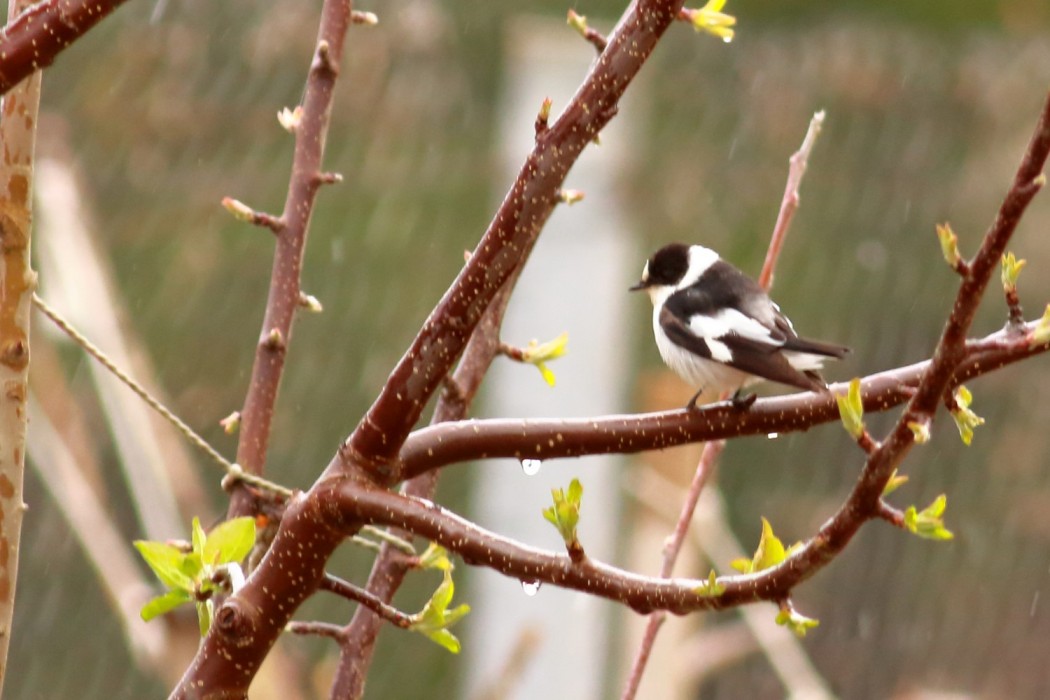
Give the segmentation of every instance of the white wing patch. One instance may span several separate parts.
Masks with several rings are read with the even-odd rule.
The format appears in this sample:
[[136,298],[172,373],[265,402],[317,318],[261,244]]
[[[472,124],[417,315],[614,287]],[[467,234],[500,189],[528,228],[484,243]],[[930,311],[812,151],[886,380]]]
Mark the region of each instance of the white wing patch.
[[[732,357],[723,358],[718,355],[711,343],[731,333],[735,334],[753,341],[775,347],[781,347],[785,342],[772,337],[770,329],[758,321],[735,309],[723,309],[714,315],[696,314],[689,319],[689,329],[696,335],[704,339],[711,349],[713,358],[722,361],[728,361]],[[724,343],[717,343],[728,353],[728,349]]]

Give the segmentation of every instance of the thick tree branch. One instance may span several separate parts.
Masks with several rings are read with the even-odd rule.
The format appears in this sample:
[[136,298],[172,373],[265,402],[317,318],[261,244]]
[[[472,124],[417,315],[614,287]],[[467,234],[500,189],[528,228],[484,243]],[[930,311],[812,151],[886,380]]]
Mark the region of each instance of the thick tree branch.
[[[837,406],[831,394],[800,393],[759,399],[746,412],[735,409],[729,401],[710,404],[694,411],[682,409],[652,413],[565,419],[497,419],[467,420],[428,427],[414,432],[406,442],[398,462],[399,473],[404,479],[450,464],[497,458],[554,459],[599,454],[628,454],[711,440],[772,433],[800,432],[839,419]],[[963,358],[955,373],[956,384],[984,374],[1047,351],[1048,345],[1030,345],[1025,338],[1004,330],[966,344]],[[880,412],[898,406],[913,397],[920,380],[931,364],[929,360],[867,376],[861,381],[865,412]],[[846,384],[832,384],[831,393],[845,391]],[[1024,325],[1026,334],[1034,330],[1037,320]]]
[[[295,128],[295,144],[291,174],[283,213],[271,229],[277,234],[268,297],[261,331],[255,354],[249,386],[241,414],[241,423],[236,461],[248,473],[261,474],[265,463],[275,406],[296,311],[301,307],[301,268],[308,230],[317,193],[324,180],[321,169],[335,88],[346,32],[350,23],[351,0],[328,0],[324,3],[316,48],[307,79],[300,120]],[[231,518],[253,512],[252,495],[241,483],[235,487],[228,512]]]
[[[478,325],[455,372],[449,379],[449,385],[439,398],[431,423],[436,424],[464,418],[492,362],[498,353],[500,329],[511,293],[520,273],[521,267],[497,294]],[[331,698],[359,698],[363,696],[367,674],[374,656],[375,644],[384,620],[365,606],[356,610],[343,639],[339,666],[333,681]],[[379,600],[389,604],[411,566],[406,558],[391,547],[384,546],[374,564],[365,588]],[[430,500],[434,497],[439,471],[432,470],[408,480],[402,488],[403,495]]]
[[51,65],[60,53],[126,0],[44,0],[35,4],[22,3],[29,7],[0,32],[0,95],[4,94],[32,73]]
[[606,47],[566,109],[550,127],[538,134],[534,147],[474,253],[427,321],[391,374],[379,397],[342,447],[340,470],[351,464],[363,465],[387,483],[393,483],[387,465],[394,459],[425,406],[459,356],[486,307],[514,270],[522,265],[539,232],[559,200],[558,193],[568,171],[583,149],[615,115],[620,98],[682,6],[682,0],[638,0],[628,8],[610,37]]

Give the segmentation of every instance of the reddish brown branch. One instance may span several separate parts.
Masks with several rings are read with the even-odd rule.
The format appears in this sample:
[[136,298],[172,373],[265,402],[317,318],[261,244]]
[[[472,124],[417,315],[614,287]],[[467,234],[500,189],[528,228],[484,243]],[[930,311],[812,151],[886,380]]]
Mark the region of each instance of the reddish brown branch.
[[[516,273],[505,285],[489,307],[475,331],[453,376],[449,377],[432,418],[432,424],[464,419],[482,381],[498,352],[500,328],[511,293],[520,274]],[[373,658],[376,641],[384,620],[363,606],[356,611],[350,624],[332,688],[331,697],[358,698],[363,695],[367,673]],[[386,544],[374,563],[366,588],[382,601],[389,603],[401,585],[410,566],[405,556]],[[434,470],[408,480],[402,488],[402,493],[410,497],[433,499],[440,471]]]
[[[295,144],[291,174],[283,213],[278,219],[280,226],[272,227],[277,236],[267,302],[259,341],[256,348],[250,381],[241,416],[241,424],[236,460],[247,473],[262,474],[269,442],[274,410],[296,311],[300,308],[300,284],[303,255],[316,195],[326,178],[321,169],[336,80],[346,32],[350,22],[351,0],[327,0],[324,4],[316,48],[307,79],[300,120],[295,130]],[[231,517],[251,513],[254,508],[251,492],[239,486],[233,493],[228,513]]]
[[340,470],[357,463],[391,482],[385,466],[394,458],[434,392],[461,353],[486,307],[511,274],[523,263],[541,229],[558,201],[558,192],[573,162],[614,115],[619,100],[681,7],[682,0],[641,0],[631,5],[615,29],[606,48],[561,116],[546,130],[538,134],[535,145],[476,250],[393,371],[381,393],[341,450]]
[[[1050,96],[1048,94],[1037,126],[1014,181],[982,243],[980,250],[970,262],[932,359],[923,373],[915,394],[886,439],[868,458],[857,484],[841,507],[800,550],[781,564],[762,573],[753,583],[764,591],[772,591],[782,597],[787,596],[793,587],[815,573],[841,552],[864,523],[883,514],[882,494],[889,480],[916,441],[909,423],[931,421],[941,397],[951,385],[960,381],[959,368],[971,345],[966,343],[966,336],[989,281],[1026,207],[1042,185],[1044,178],[1039,177],[1050,151]],[[1018,343],[1027,344],[1023,337]]]
[[402,629],[408,629],[412,623],[412,618],[408,615],[387,604],[384,600],[368,591],[330,574],[326,574],[319,585],[320,589],[324,590],[361,604],[383,619]]
[[[493,458],[550,459],[614,453],[627,454],[697,442],[743,436],[805,431],[817,425],[839,420],[837,405],[831,394],[800,393],[759,399],[746,411],[737,410],[730,402],[713,403],[695,411],[680,409],[654,413],[566,419],[499,419],[469,420],[432,426],[414,432],[406,442],[398,461],[399,473],[404,479],[449,464]],[[1046,351],[1048,346],[1030,346],[1024,338],[1003,330],[967,344],[964,359],[955,372],[955,382],[962,382]],[[865,412],[881,412],[902,404],[915,395],[915,388],[931,362],[926,361],[870,375],[861,381]],[[844,383],[831,386],[832,391],[846,391]],[[1034,331],[1037,321],[1025,325],[1026,332]]]
[[4,94],[36,70],[50,66],[60,53],[124,2],[126,0],[44,0],[28,8],[0,32],[0,95]]

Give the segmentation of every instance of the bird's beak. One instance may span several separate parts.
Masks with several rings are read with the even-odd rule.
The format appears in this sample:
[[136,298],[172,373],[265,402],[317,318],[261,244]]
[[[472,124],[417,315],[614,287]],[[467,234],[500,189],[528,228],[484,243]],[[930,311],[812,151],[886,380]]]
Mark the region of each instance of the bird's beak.
[[643,280],[628,288],[628,291],[638,291],[646,289],[650,285],[644,280]]

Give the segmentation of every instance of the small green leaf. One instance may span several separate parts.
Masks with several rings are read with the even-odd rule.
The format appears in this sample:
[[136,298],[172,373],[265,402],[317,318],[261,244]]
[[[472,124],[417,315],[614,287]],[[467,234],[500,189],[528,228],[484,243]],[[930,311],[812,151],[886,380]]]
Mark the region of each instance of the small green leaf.
[[225,521],[216,526],[208,535],[203,548],[202,557],[204,563],[208,565],[216,565],[242,561],[251,551],[255,543],[256,531],[254,518],[246,516]]
[[776,623],[782,626],[786,626],[794,632],[797,636],[801,638],[805,637],[809,629],[815,628],[820,624],[819,620],[807,617],[799,613],[792,608],[786,608],[779,611],[776,617]]
[[179,549],[167,543],[138,540],[133,543],[137,550],[160,581],[169,588],[190,591],[194,589],[194,572],[188,570],[188,555]]
[[710,0],[700,9],[684,9],[680,16],[684,16],[692,25],[695,31],[708,33],[720,38],[727,43],[733,40],[734,34],[732,27],[736,25],[736,18],[721,12],[726,0]]
[[850,382],[848,391],[845,395],[837,394],[835,396],[842,422],[846,430],[855,440],[860,438],[863,434],[865,429],[863,421],[864,408],[860,390],[860,378],[855,378]]
[[745,558],[739,558],[731,561],[730,564],[731,568],[745,574],[752,573],[753,568],[753,564],[752,560]]
[[1001,257],[1001,279],[1005,292],[1010,293],[1016,291],[1016,286],[1020,271],[1026,265],[1026,259],[1017,260],[1013,252],[1009,252]]
[[200,523],[199,518],[195,516],[192,521],[192,551],[203,558],[204,546],[207,540],[207,536]]
[[586,34],[588,29],[587,20],[586,16],[580,15],[570,8],[567,14],[567,24],[580,34],[581,36],[586,38]]
[[[693,589],[695,593],[703,597],[717,597],[723,594],[726,590],[726,586],[718,582],[715,571],[712,569],[707,580],[701,585]],[[741,560],[749,564],[751,563],[746,560]]]
[[928,420],[920,421],[909,421],[906,426],[913,432],[914,438],[916,444],[924,444],[928,442],[931,436],[930,429],[930,424]]
[[171,590],[164,594],[153,598],[144,605],[140,612],[141,618],[145,621],[149,621],[156,617],[171,611],[180,605],[191,601],[193,596],[187,591],[180,588]]
[[780,539],[776,537],[770,524],[767,519],[762,517],[762,531],[759,543],[752,560],[738,559],[731,562],[731,567],[743,573],[753,573],[767,569],[777,565],[803,547],[802,542],[797,542],[790,547],[786,549]]
[[1041,345],[1050,341],[1050,304],[1048,304],[1043,315],[1032,332],[1030,340],[1030,345]]
[[909,480],[909,477],[905,475],[898,475],[897,469],[894,470],[883,491],[881,496],[886,497],[892,493]]
[[442,582],[420,612],[413,616],[413,621],[409,629],[421,633],[453,653],[460,653],[460,644],[458,639],[447,630],[470,611],[469,605],[462,604],[453,609],[448,609],[454,594],[454,586],[450,569],[444,569]]
[[958,247],[958,237],[952,230],[949,223],[935,225],[945,261],[954,269],[961,265],[962,259]]
[[209,599],[204,601],[198,601],[196,605],[198,616],[199,628],[201,637],[205,637],[209,631],[213,616],[214,606],[213,600]]
[[567,492],[562,489],[552,489],[551,492],[554,505],[543,510],[543,515],[546,520],[556,527],[567,546],[571,546],[577,539],[577,528],[582,497],[583,488],[578,479],[574,478],[571,482]]
[[567,349],[568,333],[563,333],[551,341],[539,344],[533,339],[522,352],[522,361],[537,367],[545,381],[551,387],[555,386],[556,381],[553,373],[545,364],[564,355]]
[[910,506],[904,513],[904,525],[906,529],[923,538],[937,540],[949,540],[954,538],[953,533],[945,528],[943,522],[943,517],[946,507],[946,496],[942,494],[922,511],[917,511],[916,506]]
[[969,407],[972,402],[972,394],[965,386],[959,385],[954,396],[954,404],[951,413],[959,431],[961,439],[967,446],[971,444],[974,433],[974,428],[985,423],[984,419],[973,412]]
[[431,542],[425,551],[419,558],[419,567],[425,569],[434,569],[444,571],[449,571],[454,568],[446,550],[438,544]]

